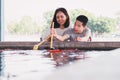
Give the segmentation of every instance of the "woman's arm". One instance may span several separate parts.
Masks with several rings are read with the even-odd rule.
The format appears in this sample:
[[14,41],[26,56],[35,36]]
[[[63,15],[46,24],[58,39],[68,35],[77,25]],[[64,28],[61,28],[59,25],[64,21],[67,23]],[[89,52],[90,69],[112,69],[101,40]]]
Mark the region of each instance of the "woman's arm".
[[55,38],[59,39],[57,40],[63,41],[69,38],[69,35],[67,34],[63,34],[63,36],[57,34],[56,30],[54,28],[51,32]]
[[54,35],[58,40],[63,41],[69,38],[69,34],[68,36],[67,34],[62,36],[58,35]]

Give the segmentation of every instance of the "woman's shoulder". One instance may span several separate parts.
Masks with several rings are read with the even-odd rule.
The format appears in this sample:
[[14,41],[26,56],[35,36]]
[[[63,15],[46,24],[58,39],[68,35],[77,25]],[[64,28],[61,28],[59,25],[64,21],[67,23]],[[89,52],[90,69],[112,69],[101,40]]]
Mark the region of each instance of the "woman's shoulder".
[[73,28],[73,26],[71,24],[67,27],[69,28]]
[[73,28],[69,28],[64,32],[69,33],[73,32]]

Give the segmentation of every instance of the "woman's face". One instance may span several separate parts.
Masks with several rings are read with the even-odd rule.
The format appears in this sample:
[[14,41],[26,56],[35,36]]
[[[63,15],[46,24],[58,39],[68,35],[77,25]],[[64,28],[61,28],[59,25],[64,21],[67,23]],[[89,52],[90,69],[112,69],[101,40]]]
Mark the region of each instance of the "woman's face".
[[56,19],[58,23],[59,24],[61,25],[59,26],[63,26],[66,21],[67,17],[66,16],[63,12],[59,11],[56,15]]

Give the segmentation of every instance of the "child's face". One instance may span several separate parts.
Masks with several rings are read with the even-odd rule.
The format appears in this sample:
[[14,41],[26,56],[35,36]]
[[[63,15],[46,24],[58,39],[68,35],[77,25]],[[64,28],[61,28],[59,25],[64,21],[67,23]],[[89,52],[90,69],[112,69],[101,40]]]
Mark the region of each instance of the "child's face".
[[74,25],[74,32],[77,33],[82,33],[85,27],[84,28],[83,23],[77,20],[76,21]]
[[59,11],[56,15],[56,19],[57,21],[60,25],[64,25],[64,23],[65,23],[67,18],[65,14],[63,12]]

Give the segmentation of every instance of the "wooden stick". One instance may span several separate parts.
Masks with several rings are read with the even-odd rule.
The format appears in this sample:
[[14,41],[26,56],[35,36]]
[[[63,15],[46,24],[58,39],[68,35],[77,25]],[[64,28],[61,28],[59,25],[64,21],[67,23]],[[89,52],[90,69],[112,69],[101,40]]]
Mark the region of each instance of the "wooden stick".
[[[50,49],[53,48],[53,34],[51,34],[51,40],[50,45]],[[54,26],[54,22],[52,22],[52,31],[53,33]]]

